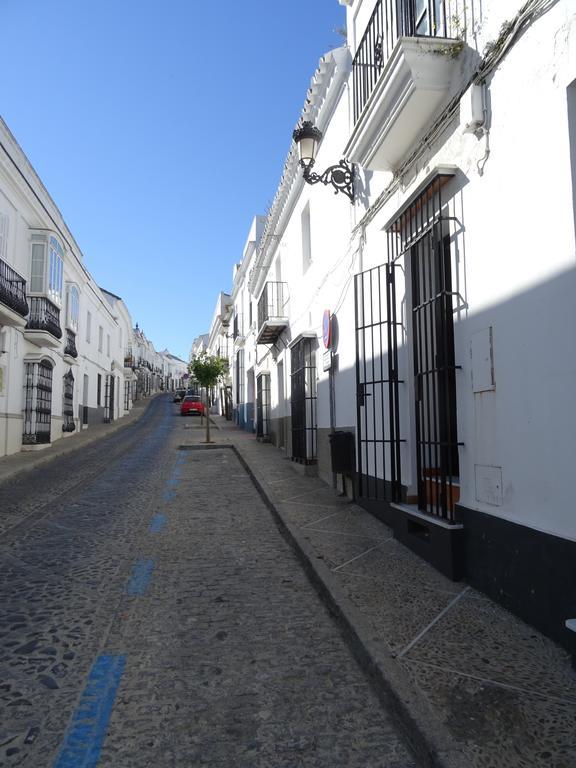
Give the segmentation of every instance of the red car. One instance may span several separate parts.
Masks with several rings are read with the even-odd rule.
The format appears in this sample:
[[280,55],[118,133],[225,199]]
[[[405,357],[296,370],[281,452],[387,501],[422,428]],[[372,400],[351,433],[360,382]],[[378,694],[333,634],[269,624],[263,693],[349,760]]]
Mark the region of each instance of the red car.
[[186,395],[181,402],[180,411],[181,416],[192,415],[196,414],[203,415],[205,410],[204,404],[201,400],[200,396],[196,395]]

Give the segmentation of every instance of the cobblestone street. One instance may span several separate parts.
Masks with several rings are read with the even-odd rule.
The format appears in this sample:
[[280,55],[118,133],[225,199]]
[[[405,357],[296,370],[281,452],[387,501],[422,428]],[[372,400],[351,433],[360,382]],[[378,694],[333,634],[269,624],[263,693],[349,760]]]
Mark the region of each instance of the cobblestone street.
[[415,765],[332,620],[233,450],[224,448],[187,450],[187,435],[201,427],[196,419],[182,420],[168,396],[154,399],[144,417],[118,433],[1,485],[0,613],[0,766],[75,766],[291,766],[327,766],[405,768]]

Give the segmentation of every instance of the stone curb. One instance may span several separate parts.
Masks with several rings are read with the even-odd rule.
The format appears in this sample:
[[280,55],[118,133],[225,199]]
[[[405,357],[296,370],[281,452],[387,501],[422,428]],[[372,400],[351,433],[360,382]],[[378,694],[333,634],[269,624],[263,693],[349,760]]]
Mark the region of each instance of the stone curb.
[[373,637],[373,631],[364,617],[342,589],[336,578],[298,528],[285,518],[274,502],[272,494],[265,490],[259,479],[257,470],[253,469],[239,447],[234,444],[220,444],[220,447],[231,447],[250,477],[264,502],[273,515],[280,530],[297,555],[310,580],[337,621],[355,657],[371,681],[381,702],[394,721],[422,768],[462,768],[468,763],[462,746],[458,745],[434,711],[424,700],[397,661]]

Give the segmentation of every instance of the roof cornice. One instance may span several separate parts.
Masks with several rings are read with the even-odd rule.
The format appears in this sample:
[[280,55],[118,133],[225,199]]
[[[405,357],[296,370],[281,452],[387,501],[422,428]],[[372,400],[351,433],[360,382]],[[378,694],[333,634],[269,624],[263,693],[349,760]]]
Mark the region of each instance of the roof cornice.
[[[265,278],[290,215],[304,185],[303,177],[299,170],[298,148],[292,141],[284,166],[283,172],[274,199],[267,217],[263,232],[254,257],[248,280],[248,287],[253,296],[257,296],[261,291]],[[309,120],[324,133],[329,123],[351,69],[351,57],[347,45],[326,53],[320,60],[319,65],[311,81],[299,121]]]

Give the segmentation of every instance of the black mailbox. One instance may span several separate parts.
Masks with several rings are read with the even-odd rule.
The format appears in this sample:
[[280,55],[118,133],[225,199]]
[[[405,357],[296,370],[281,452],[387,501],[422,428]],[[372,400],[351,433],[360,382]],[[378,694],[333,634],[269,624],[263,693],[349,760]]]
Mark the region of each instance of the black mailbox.
[[353,474],[355,469],[354,436],[353,432],[341,431],[336,431],[329,434],[329,438],[331,447],[331,461],[332,469],[333,473]]

